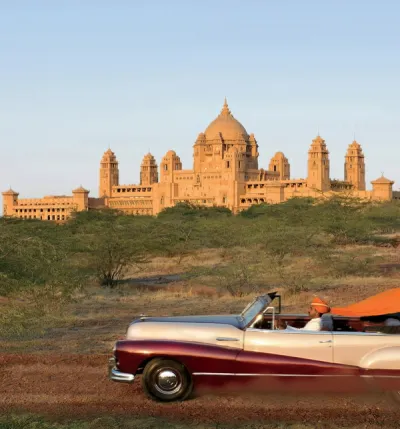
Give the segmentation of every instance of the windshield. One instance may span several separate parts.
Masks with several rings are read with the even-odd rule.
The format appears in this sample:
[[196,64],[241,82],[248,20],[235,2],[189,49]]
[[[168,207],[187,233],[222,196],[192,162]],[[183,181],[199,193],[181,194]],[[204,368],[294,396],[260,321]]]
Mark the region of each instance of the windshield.
[[261,298],[257,298],[254,302],[250,303],[244,310],[241,315],[243,317],[245,326],[248,326],[251,321],[255,319],[255,318],[266,306],[267,302],[266,300]]

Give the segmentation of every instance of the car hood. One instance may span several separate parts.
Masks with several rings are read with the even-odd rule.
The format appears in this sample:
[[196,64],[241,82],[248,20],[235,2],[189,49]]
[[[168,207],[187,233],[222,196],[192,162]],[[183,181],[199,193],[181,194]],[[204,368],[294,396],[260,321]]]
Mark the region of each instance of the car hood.
[[[233,315],[226,315],[210,316],[190,316],[168,317],[142,317],[135,320],[129,325],[126,335],[127,340],[175,341],[182,342],[192,342],[210,344],[226,347],[242,348],[244,332],[240,324],[241,320],[239,316]],[[233,339],[221,343],[218,339],[220,337]]]
[[145,322],[172,323],[192,323],[225,324],[237,327],[238,328],[241,326],[240,321],[240,315],[201,315],[199,316],[186,316],[164,317],[149,317],[145,316],[135,320],[130,324],[136,323]]

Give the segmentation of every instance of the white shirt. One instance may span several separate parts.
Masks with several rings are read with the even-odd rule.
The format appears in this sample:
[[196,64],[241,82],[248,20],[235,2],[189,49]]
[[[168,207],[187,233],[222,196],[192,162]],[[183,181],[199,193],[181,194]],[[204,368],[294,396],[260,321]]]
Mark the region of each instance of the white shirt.
[[303,328],[296,328],[289,326],[288,325],[286,329],[291,330],[298,330],[317,331],[321,331],[322,326],[322,322],[321,318],[313,318],[315,319],[311,319]]

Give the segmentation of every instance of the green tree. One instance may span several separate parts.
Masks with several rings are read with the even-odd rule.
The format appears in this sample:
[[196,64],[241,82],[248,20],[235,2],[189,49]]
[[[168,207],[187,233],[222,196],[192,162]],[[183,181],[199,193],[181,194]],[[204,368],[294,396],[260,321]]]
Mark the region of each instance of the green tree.
[[114,287],[122,278],[126,272],[126,270],[134,265],[139,266],[147,260],[147,255],[146,240],[149,238],[147,228],[151,221],[147,217],[142,218],[134,216],[124,216],[115,211],[109,210],[104,210],[93,213],[78,214],[70,224],[70,228],[78,238],[86,253],[88,260],[88,264],[98,279],[102,286]]

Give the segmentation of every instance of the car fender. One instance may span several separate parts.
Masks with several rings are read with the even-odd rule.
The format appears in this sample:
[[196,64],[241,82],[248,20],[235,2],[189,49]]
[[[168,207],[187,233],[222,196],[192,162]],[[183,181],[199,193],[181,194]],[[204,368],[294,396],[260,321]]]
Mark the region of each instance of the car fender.
[[135,374],[149,361],[157,357],[162,357],[178,361],[184,365],[191,374],[195,372],[233,372],[235,366],[236,358],[241,349],[234,347],[230,347],[225,342],[223,346],[202,343],[162,340],[121,340],[116,343],[115,354],[119,369],[124,372]]
[[379,348],[372,351],[363,357],[360,363],[360,367],[369,370],[395,370],[400,371],[400,346],[384,346],[386,347]]

